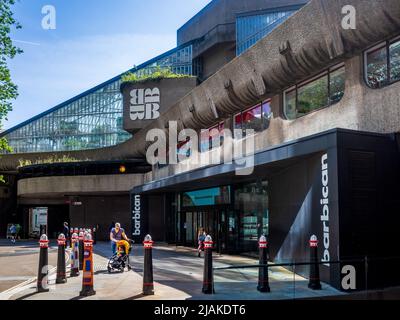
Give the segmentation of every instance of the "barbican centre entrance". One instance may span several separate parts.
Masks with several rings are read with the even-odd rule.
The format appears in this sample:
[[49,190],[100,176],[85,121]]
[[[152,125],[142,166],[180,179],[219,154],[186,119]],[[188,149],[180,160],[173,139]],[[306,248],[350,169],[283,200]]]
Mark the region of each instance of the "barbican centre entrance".
[[267,181],[259,181],[257,182],[241,185],[225,186],[180,193],[179,196],[179,210],[177,214],[178,228],[178,239],[180,244],[191,247],[197,247],[198,243],[198,233],[204,231],[212,236],[215,243],[215,249],[221,253],[242,253],[253,254],[258,252],[257,241],[262,234],[268,235],[268,194],[267,189],[268,185]]

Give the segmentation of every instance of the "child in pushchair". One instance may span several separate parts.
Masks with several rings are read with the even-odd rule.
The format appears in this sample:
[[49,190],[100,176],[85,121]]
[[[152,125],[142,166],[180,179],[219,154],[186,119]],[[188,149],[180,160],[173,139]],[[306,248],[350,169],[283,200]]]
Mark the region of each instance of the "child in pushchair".
[[117,242],[117,251],[109,260],[107,268],[109,273],[113,271],[125,272],[124,271],[125,267],[127,267],[129,271],[131,268],[129,260],[129,256],[132,250],[132,245],[133,241],[131,239],[129,242],[125,240],[122,240]]

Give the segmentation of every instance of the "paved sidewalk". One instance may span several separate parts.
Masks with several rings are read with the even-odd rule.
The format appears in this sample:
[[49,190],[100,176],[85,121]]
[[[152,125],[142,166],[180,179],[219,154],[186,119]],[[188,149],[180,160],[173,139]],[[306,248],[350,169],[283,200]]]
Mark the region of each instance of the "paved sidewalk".
[[[163,245],[156,246],[153,250],[153,261],[155,288],[155,296],[142,296],[143,257],[143,246],[135,245],[131,259],[132,271],[122,273],[108,274],[106,265],[111,251],[109,243],[98,243],[95,247],[94,261],[95,269],[94,287],[97,293],[94,297],[82,298],[78,296],[81,289],[82,277],[69,278],[66,284],[54,285],[55,275],[50,276],[50,292],[37,294],[35,287],[36,283],[29,284],[24,287],[16,288],[15,292],[10,291],[8,299],[46,300],[175,300],[264,300],[304,298],[318,298],[322,296],[331,296],[344,294],[323,283],[323,291],[314,291],[307,288],[308,281],[300,276],[295,276],[289,271],[280,267],[271,267],[269,272],[271,293],[260,293],[256,290],[258,278],[258,269],[222,270],[215,272],[215,288],[216,294],[212,295],[201,294],[204,258],[197,258],[195,249]],[[214,255],[214,267],[219,267],[231,265],[256,264],[257,260],[240,256],[222,255]]]

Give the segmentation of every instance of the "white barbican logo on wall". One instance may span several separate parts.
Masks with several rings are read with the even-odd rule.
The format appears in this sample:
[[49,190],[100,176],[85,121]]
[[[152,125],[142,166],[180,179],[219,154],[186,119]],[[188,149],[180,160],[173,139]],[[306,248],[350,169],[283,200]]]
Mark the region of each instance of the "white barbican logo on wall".
[[140,236],[141,234],[141,196],[139,195],[135,195],[134,200],[134,208],[132,214],[132,223],[134,227],[134,230],[132,234],[134,236]]
[[330,262],[330,254],[329,250],[330,246],[330,232],[329,223],[330,219],[329,214],[329,188],[328,165],[328,154],[324,154],[321,159],[322,169],[321,167],[322,179],[322,197],[320,201],[322,208],[320,219],[322,223],[323,233],[323,243],[324,249],[322,262],[325,262],[324,265],[329,267],[330,265],[329,260]]
[[157,88],[152,89],[149,88],[145,89],[133,89],[130,93],[131,98],[130,103],[130,117],[132,121],[141,120],[153,120],[159,118],[160,114],[159,110],[160,108],[160,90]]

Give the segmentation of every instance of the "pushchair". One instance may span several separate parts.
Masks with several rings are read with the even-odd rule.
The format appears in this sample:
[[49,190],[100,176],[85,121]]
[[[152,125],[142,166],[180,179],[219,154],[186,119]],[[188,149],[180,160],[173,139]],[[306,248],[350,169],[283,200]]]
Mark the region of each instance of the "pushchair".
[[111,273],[115,271],[124,272],[125,268],[127,267],[129,272],[132,269],[130,265],[129,256],[132,250],[132,246],[133,242],[132,240],[128,241],[122,240],[117,243],[117,252],[109,259],[107,267],[108,272]]

